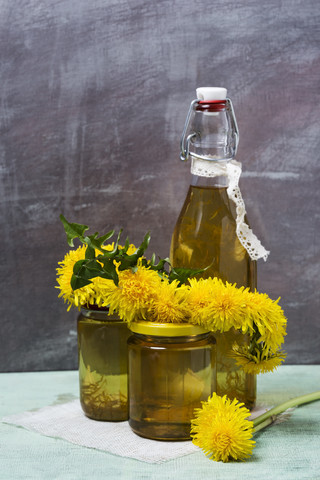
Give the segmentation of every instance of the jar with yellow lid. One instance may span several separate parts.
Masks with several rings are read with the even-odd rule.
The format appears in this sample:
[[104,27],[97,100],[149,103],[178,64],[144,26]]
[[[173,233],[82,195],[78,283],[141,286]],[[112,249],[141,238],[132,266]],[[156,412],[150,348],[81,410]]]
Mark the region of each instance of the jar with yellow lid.
[[143,437],[160,440],[190,440],[190,426],[194,413],[194,409],[201,406],[201,401],[205,401],[216,389],[216,355],[215,340],[212,334],[199,326],[187,324],[164,324],[141,321],[131,323],[130,328],[132,335],[128,340],[129,408],[129,424],[133,431]]

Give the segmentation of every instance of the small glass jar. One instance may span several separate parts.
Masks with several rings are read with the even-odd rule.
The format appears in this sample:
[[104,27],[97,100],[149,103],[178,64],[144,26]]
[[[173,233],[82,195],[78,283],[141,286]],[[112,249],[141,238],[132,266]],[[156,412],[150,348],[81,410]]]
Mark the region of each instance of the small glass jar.
[[120,320],[117,315],[108,315],[108,310],[90,310],[82,309],[81,313],[78,318],[78,347],[80,394],[80,402],[85,415],[95,420],[112,421],[124,421],[128,419],[127,383],[127,340],[130,334],[127,324]]
[[161,440],[190,440],[190,428],[195,408],[201,407],[201,401],[205,401],[216,389],[216,355],[215,340],[212,334],[201,327],[188,324],[163,324],[148,322],[133,322],[130,327],[133,334],[128,340],[129,390],[129,425],[135,433],[146,438]]

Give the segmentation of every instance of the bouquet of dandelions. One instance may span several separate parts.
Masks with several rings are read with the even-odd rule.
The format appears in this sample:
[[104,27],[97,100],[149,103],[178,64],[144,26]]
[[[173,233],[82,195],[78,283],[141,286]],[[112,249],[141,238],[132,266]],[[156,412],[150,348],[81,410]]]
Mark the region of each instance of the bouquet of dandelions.
[[114,234],[114,230],[100,237],[96,234],[85,236],[87,226],[68,222],[61,216],[67,236],[69,245],[73,247],[73,239],[78,238],[84,245],[68,252],[57,270],[57,278],[61,295],[69,304],[69,309],[73,305],[77,307],[98,308],[108,307],[110,314],[117,312],[120,318],[129,324],[134,321],[143,320],[160,323],[188,323],[200,325],[213,332],[226,332],[233,328],[240,330],[251,337],[250,345],[240,347],[234,344],[232,353],[238,364],[247,373],[262,373],[272,371],[284,360],[286,354],[280,349],[286,334],[286,319],[278,301],[271,300],[268,295],[250,291],[245,288],[223,282],[217,278],[197,279],[193,277],[204,271],[171,267],[169,259],[161,259],[156,263],[155,255],[148,261],[144,255],[151,237],[147,233],[138,249],[126,240],[124,246],[119,245],[120,233],[116,241],[111,244],[105,244]]
[[[72,307],[97,308],[108,309],[110,314],[117,313],[121,319],[129,324],[134,321],[143,320],[160,323],[189,323],[203,326],[207,330],[215,332],[226,332],[233,328],[237,329],[250,336],[251,341],[248,346],[239,346],[235,343],[230,354],[247,374],[262,373],[273,371],[285,359],[285,353],[281,349],[286,333],[286,319],[278,301],[271,300],[268,295],[250,291],[246,288],[237,288],[235,284],[225,283],[216,278],[199,279],[193,278],[204,271],[172,267],[168,258],[156,260],[155,254],[148,260],[144,255],[151,238],[147,233],[138,249],[127,239],[122,247],[119,243],[121,230],[115,242],[106,243],[114,234],[113,230],[99,237],[97,233],[86,235],[88,227],[82,224],[70,223],[61,215],[69,246],[74,247],[73,241],[76,237],[83,245],[69,251],[57,269],[57,279],[61,297]],[[226,396],[222,397],[213,394],[196,413],[192,426],[193,442],[204,450],[211,459],[226,461],[233,459],[242,460],[250,456],[255,442],[251,439],[253,432],[271,423],[274,416],[284,410],[279,407],[277,411],[265,414],[252,422],[246,418],[250,415],[249,410],[236,400],[230,401]]]

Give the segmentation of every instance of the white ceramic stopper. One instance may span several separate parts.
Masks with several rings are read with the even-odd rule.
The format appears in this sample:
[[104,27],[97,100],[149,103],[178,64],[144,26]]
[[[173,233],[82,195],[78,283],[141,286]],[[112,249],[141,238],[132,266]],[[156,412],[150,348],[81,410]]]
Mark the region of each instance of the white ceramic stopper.
[[226,88],[218,87],[201,87],[196,89],[197,99],[201,101],[221,101],[226,100],[227,93],[227,89]]

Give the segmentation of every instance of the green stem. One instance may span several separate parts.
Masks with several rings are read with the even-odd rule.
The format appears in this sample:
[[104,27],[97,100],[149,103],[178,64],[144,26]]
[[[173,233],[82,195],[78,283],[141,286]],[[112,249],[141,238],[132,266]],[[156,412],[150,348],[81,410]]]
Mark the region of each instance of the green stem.
[[258,350],[261,354],[263,345],[258,341],[261,336],[261,334],[258,329],[257,325],[254,323],[253,325],[254,331],[252,335],[250,337],[250,343],[248,351],[250,355],[255,355]]
[[277,416],[271,416],[262,422],[254,428],[253,432],[256,433],[260,430],[271,424],[275,421],[276,417]]
[[265,413],[253,420],[254,427],[255,427],[254,431],[256,432],[261,429],[273,422],[275,416],[276,416],[290,408],[318,400],[320,400],[320,390],[312,393],[304,395],[294,398],[275,407],[274,407]]

